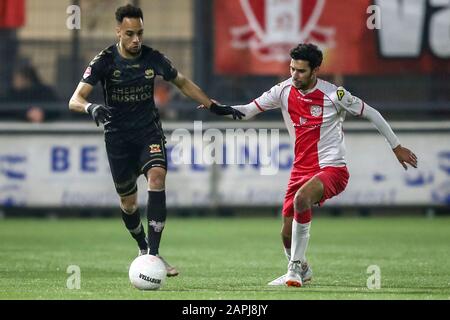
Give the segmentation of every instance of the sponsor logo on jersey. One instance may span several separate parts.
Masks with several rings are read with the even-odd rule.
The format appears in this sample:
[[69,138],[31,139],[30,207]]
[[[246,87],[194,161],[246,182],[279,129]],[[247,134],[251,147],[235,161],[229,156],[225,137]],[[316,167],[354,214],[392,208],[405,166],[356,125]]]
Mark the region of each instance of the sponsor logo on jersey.
[[146,79],[150,79],[154,77],[154,73],[153,69],[149,69],[145,70],[145,77]]
[[299,122],[300,125],[304,125],[307,121],[307,119],[302,117],[300,117]]
[[134,64],[130,65],[126,65],[127,70],[128,69],[133,68],[139,68],[140,66],[140,64]]
[[335,92],[337,93],[337,98],[338,96],[339,101],[341,101],[345,94],[345,93],[343,89],[339,89]]
[[150,150],[150,153],[160,153],[161,151],[161,146],[158,144],[153,144],[149,146]]
[[87,67],[83,75],[83,79],[85,79],[91,75],[91,72],[92,70],[90,66],[88,67]]
[[312,105],[310,108],[310,112],[312,116],[317,117],[319,117],[322,113],[322,108],[320,106],[316,105]]
[[[149,84],[144,86],[129,86],[113,87],[111,90],[111,101],[118,102],[139,102],[149,100],[153,98],[152,91],[153,86]],[[117,83],[123,81],[118,79],[111,79],[111,81]]]

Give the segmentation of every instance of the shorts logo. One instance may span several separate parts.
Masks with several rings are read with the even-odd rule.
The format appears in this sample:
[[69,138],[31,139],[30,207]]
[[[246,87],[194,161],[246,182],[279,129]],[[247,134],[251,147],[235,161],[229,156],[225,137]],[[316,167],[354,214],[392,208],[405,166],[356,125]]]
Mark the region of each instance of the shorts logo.
[[83,75],[83,79],[85,79],[91,75],[91,70],[92,70],[90,66],[88,66]]
[[337,96],[339,100],[340,102],[345,94],[344,90],[343,89],[339,89],[335,92],[337,93]]
[[319,117],[322,113],[322,108],[320,106],[316,105],[312,105],[310,108],[310,112],[312,116],[317,117]]
[[150,152],[151,153],[160,153],[161,151],[161,146],[158,144],[153,144],[149,146]]
[[149,69],[145,70],[145,77],[146,79],[150,79],[154,77],[154,73],[153,69]]

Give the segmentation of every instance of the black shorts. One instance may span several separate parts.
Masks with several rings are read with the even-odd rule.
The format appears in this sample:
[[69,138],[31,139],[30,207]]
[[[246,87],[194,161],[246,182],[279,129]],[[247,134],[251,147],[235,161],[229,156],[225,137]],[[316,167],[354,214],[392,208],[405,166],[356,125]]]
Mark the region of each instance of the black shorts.
[[105,134],[105,141],[107,154],[110,167],[116,190],[120,197],[127,196],[137,192],[137,186],[136,182],[138,177],[142,174],[146,174],[149,169],[156,167],[167,168],[167,160],[165,144],[165,137],[159,132],[142,133],[141,135],[136,135],[117,133],[109,133]]

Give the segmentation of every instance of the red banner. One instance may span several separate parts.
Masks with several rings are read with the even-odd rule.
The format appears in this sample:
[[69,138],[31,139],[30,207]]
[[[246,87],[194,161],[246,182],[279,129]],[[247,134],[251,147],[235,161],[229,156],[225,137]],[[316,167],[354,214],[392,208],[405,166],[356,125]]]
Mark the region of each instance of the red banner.
[[25,0],[0,0],[0,28],[15,28],[22,27],[25,23]]
[[450,7],[447,3],[431,7],[432,1],[364,0],[347,0],[343,1],[319,0],[216,0],[214,8],[215,24],[215,71],[220,74],[289,75],[289,50],[299,43],[307,42],[316,43],[322,50],[325,56],[320,72],[331,74],[381,74],[450,72]]

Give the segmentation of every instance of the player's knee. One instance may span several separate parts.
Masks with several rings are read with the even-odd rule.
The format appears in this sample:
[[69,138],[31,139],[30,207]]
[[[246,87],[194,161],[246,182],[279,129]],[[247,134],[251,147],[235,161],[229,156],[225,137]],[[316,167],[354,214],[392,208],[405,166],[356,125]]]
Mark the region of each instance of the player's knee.
[[149,180],[148,178],[150,190],[161,190],[165,188],[165,172],[159,171],[153,171],[149,173]]
[[305,209],[310,208],[311,204],[311,198],[308,194],[308,193],[301,189],[296,193],[296,194],[294,198],[294,207],[295,211],[300,212],[304,211]]
[[128,199],[121,198],[121,207],[123,211],[127,214],[133,214],[138,208],[138,206],[136,202],[132,200]]
[[157,179],[152,179],[149,183],[150,190],[160,190],[165,189],[165,179],[159,178],[155,178]]

